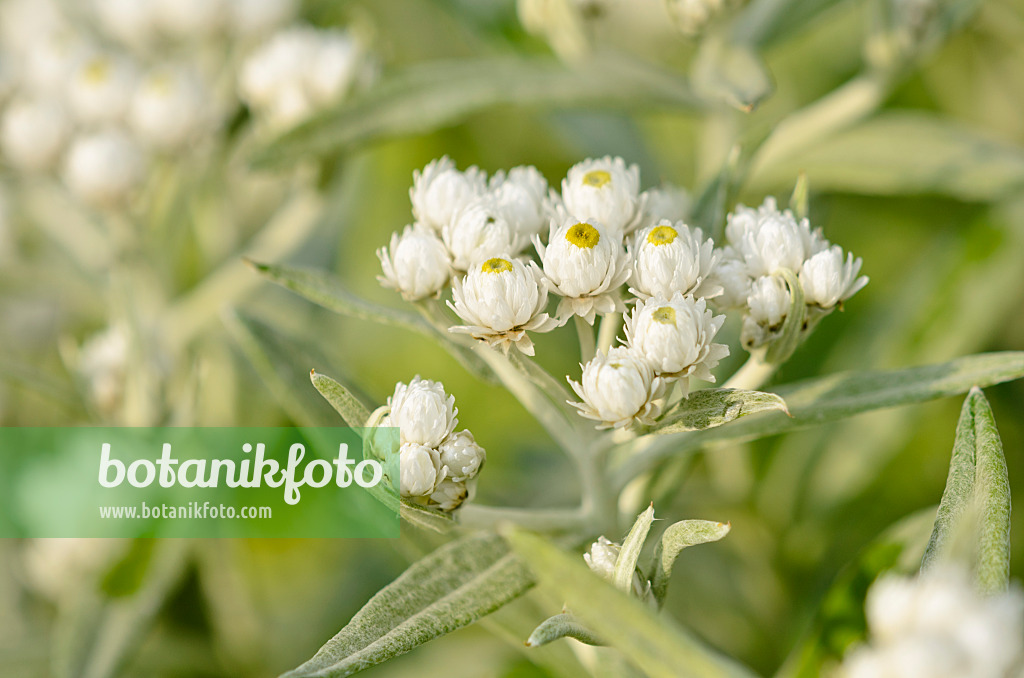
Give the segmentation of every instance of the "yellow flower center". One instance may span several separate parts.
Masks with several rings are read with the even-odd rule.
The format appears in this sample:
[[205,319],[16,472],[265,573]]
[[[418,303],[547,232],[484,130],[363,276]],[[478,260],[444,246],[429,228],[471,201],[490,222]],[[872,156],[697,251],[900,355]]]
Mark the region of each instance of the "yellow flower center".
[[174,90],[174,80],[169,73],[162,72],[150,76],[147,80],[146,84],[150,91],[161,96],[167,96]]
[[658,246],[672,243],[678,235],[678,232],[670,226],[661,225],[651,230],[646,240],[651,244]]
[[84,76],[87,82],[94,84],[98,84],[108,79],[110,70],[110,63],[105,59],[101,58],[97,58],[90,61],[84,68]]
[[589,224],[584,222],[580,222],[568,229],[566,236],[567,241],[578,247],[590,249],[596,246],[600,240],[600,235],[596,228]]
[[513,270],[513,267],[510,261],[500,258],[491,258],[484,262],[481,267],[481,271],[487,273],[500,273]]
[[611,182],[611,174],[605,170],[593,170],[584,174],[582,181],[584,185],[600,188]]
[[652,315],[653,320],[665,324],[675,324],[676,320],[676,313],[675,309],[669,306],[656,309]]

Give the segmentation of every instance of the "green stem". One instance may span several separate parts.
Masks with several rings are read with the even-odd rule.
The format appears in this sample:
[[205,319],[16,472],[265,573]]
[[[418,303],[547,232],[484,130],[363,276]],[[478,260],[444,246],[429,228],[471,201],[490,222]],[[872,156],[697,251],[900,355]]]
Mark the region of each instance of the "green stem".
[[602,317],[597,344],[599,350],[605,353],[613,346],[615,338],[622,324],[623,317],[621,313],[612,313]]
[[758,390],[774,373],[778,366],[763,361],[759,355],[751,354],[746,363],[723,384],[723,388],[728,388],[752,390]]
[[595,355],[596,347],[593,328],[583,317],[576,315],[574,321],[579,341],[580,346],[581,364],[587,364]]

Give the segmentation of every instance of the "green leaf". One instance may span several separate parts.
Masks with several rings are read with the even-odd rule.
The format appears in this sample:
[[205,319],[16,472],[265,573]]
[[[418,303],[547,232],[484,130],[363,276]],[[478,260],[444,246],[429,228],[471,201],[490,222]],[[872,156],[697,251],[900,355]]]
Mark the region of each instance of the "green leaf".
[[775,390],[785,401],[792,416],[773,411],[757,418],[745,418],[714,429],[663,436],[646,435],[639,438],[625,452],[619,466],[611,472],[623,484],[662,459],[722,444],[751,440],[841,419],[865,412],[906,404],[922,402],[966,392],[974,386],[984,387],[1024,377],[1024,352],[1007,351],[967,356],[943,363],[897,370],[841,373],[781,386]]
[[578,555],[566,553],[541,537],[514,528],[507,534],[512,547],[526,559],[541,585],[567,600],[568,607],[594,632],[620,651],[651,678],[707,678],[753,676],[750,671],[705,647],[669,618],[660,617],[648,606],[620,591],[590,571]]
[[450,514],[415,504],[402,497],[400,508],[400,516],[412,525],[440,533],[447,533],[454,525],[454,520]]
[[965,529],[974,537],[976,552],[970,555],[977,558],[975,575],[978,586],[983,592],[998,592],[1006,589],[1009,581],[1010,488],[1002,445],[990,406],[979,388],[972,388],[961,410],[946,487],[938,509],[933,531],[922,562],[922,570],[927,570],[949,554],[958,532]]
[[393,582],[374,595],[341,631],[324,645],[310,660],[284,675],[288,678],[333,678],[348,676],[402,654],[432,639],[468,625],[511,601],[526,591],[533,582],[521,560],[511,552],[503,539],[494,534],[480,533],[467,536],[447,544],[415,563]]
[[789,207],[797,218],[801,220],[808,217],[809,209],[809,181],[806,173],[802,171],[799,175],[789,202]]
[[787,406],[782,397],[773,393],[736,389],[703,389],[692,393],[669,410],[655,429],[650,432],[659,435],[690,431],[710,429],[758,412],[779,410],[788,414]]
[[288,166],[314,158],[340,153],[357,146],[396,136],[423,133],[456,123],[473,113],[497,106],[521,106],[558,107],[602,104],[631,109],[663,108],[673,110],[697,108],[700,104],[684,80],[675,74],[640,62],[595,56],[579,67],[572,68],[550,59],[524,59],[517,57],[497,57],[458,61],[444,61],[410,66],[392,74],[361,95],[353,98],[338,108],[324,113],[286,133],[256,153],[252,164],[263,168]]
[[777,365],[782,364],[792,356],[804,336],[804,324],[807,310],[805,302],[803,288],[793,271],[782,269],[781,273],[789,290],[791,299],[790,306],[783,324],[780,334],[771,341],[765,354],[765,361],[770,364]]
[[562,638],[569,637],[588,645],[601,646],[608,644],[587,628],[573,614],[563,613],[549,618],[539,625],[525,642],[527,647],[538,647]]
[[704,233],[711,236],[716,242],[722,239],[724,232],[725,217],[727,210],[727,204],[735,182],[740,160],[740,146],[735,146],[731,150],[725,162],[719,172],[702,190],[693,207],[691,221],[693,225],[702,229]]
[[640,514],[624,540],[615,563],[613,582],[617,588],[627,594],[632,591],[634,576],[641,551],[654,518],[654,509],[652,505]]
[[696,545],[717,541],[727,535],[732,524],[701,520],[685,520],[673,524],[666,529],[656,547],[654,558],[654,569],[652,583],[652,591],[659,604],[663,603],[667,590],[669,579],[676,560],[683,549]]
[[692,79],[694,88],[705,98],[711,100],[718,99],[744,112],[751,112],[773,89],[771,78],[763,61],[755,51],[744,45],[713,37],[703,40],[693,63]]
[[365,427],[370,415],[370,410],[344,386],[334,379],[311,370],[310,378],[313,385],[342,417],[349,426],[355,428]]

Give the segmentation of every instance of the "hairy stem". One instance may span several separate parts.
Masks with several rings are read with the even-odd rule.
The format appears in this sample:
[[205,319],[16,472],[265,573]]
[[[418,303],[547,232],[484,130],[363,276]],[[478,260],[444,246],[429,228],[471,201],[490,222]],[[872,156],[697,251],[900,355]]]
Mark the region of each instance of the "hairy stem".
[[730,388],[752,390],[758,390],[775,372],[777,365],[765,362],[757,355],[752,354],[745,364],[723,384],[723,388]]
[[574,322],[578,337],[580,346],[581,363],[586,364],[594,357],[596,351],[596,347],[593,327],[582,317],[578,315],[574,317]]
[[622,324],[623,317],[621,313],[612,313],[602,317],[597,344],[599,350],[605,353],[613,346],[616,336]]

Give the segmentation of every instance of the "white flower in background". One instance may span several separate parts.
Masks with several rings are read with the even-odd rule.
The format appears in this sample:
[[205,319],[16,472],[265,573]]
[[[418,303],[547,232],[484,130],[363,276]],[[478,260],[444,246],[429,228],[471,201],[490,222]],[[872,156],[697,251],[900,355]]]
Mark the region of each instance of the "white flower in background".
[[142,50],[155,39],[157,24],[156,8],[159,0],[93,0],[93,7],[97,23],[103,32],[124,44]]
[[3,115],[0,132],[0,138],[5,156],[11,164],[19,168],[36,171],[46,169],[53,166],[63,149],[71,130],[71,122],[62,107],[52,101],[43,99],[20,99],[11,103]]
[[[716,381],[710,371],[729,353],[728,346],[711,342],[725,321],[725,315],[714,316],[707,308],[705,300],[683,295],[677,292],[671,298],[653,297],[646,301],[638,301],[634,309],[625,319],[625,328],[628,346],[651,364],[658,375],[683,378],[692,376],[710,382]],[[682,385],[684,395],[688,389],[685,379]]]
[[457,270],[463,272],[487,259],[507,254],[517,254],[527,242],[504,217],[499,211],[490,196],[484,196],[471,202],[455,213],[451,221],[443,226],[441,230],[442,239],[452,257],[452,265]]
[[486,178],[483,172],[475,167],[471,167],[463,172],[458,170],[452,160],[445,156],[430,163],[421,171],[413,171],[413,185],[409,192],[414,216],[428,227],[438,231],[451,221],[455,214],[486,192]]
[[155,16],[158,27],[166,35],[176,38],[193,40],[197,37],[211,37],[222,29],[228,16],[228,0],[156,0]]
[[48,34],[44,34],[32,42],[25,55],[23,70],[23,82],[29,91],[59,98],[63,97],[77,67],[91,52],[90,46],[77,34],[65,29],[61,29]]
[[68,100],[71,112],[79,122],[89,125],[105,123],[117,123],[123,119],[130,103],[138,77],[134,65],[127,59],[109,54],[96,53],[80,63],[72,75],[68,89]]
[[721,12],[725,4],[724,0],[666,0],[666,6],[676,28],[686,36],[695,36],[700,33],[713,17]]
[[458,421],[456,416],[458,411],[454,406],[454,397],[447,394],[440,382],[422,379],[417,375],[409,384],[398,383],[393,394],[388,400],[390,424],[399,428],[402,442],[415,443],[433,448],[441,444],[452,432]]
[[868,280],[866,276],[857,277],[863,262],[860,258],[854,259],[853,254],[848,254],[844,263],[844,253],[841,247],[833,246],[814,255],[805,261],[799,272],[799,279],[804,291],[805,300],[808,305],[814,304],[828,310],[849,298],[867,284]]
[[4,45],[5,49],[15,53],[25,53],[43,37],[68,29],[62,10],[54,0],[6,0],[0,3],[0,44]]
[[563,297],[555,313],[562,322],[575,314],[583,318],[592,325],[596,315],[625,310],[618,290],[630,276],[629,256],[623,248],[619,232],[608,229],[595,220],[581,221],[571,217],[560,226],[552,221],[548,244],[545,248],[537,235],[532,239],[542,262],[544,273],[555,291]]
[[745,307],[749,296],[753,280],[748,272],[746,264],[738,255],[733,248],[728,246],[715,252],[717,260],[708,279],[708,284],[722,289],[721,293],[712,299],[711,303],[720,309],[733,309]]
[[592,544],[588,552],[583,555],[584,559],[591,570],[606,580],[610,581],[614,578],[615,567],[621,548],[619,544],[610,541],[605,536],[600,536],[597,541]]
[[639,168],[635,164],[627,167],[622,158],[607,157],[600,159],[588,159],[572,167],[562,183],[561,201],[566,213],[582,219],[593,220],[618,233],[618,238],[636,228],[642,216],[643,204],[640,194]]
[[465,277],[453,279],[453,301],[447,303],[467,325],[450,327],[448,331],[468,334],[506,352],[514,345],[524,354],[533,356],[535,348],[527,332],[547,332],[559,326],[559,322],[543,312],[547,304],[547,284],[541,272],[533,262],[524,263],[520,260],[496,257],[472,268]]
[[126,367],[128,358],[128,338],[124,329],[114,326],[93,336],[84,343],[80,349],[77,370],[86,385],[91,401],[99,411],[109,414],[118,411],[123,393]]
[[209,122],[208,105],[208,96],[198,75],[186,69],[178,67],[164,67],[152,71],[143,78],[133,97],[129,112],[129,121],[134,132],[144,144],[159,150],[177,149],[196,137]]
[[660,413],[660,406],[655,402],[664,395],[665,381],[655,375],[651,365],[640,355],[627,347],[615,347],[606,353],[600,352],[583,367],[581,383],[568,380],[574,391],[584,400],[580,403],[570,402],[585,417],[602,423],[598,428],[625,427],[636,421],[642,424],[653,424],[655,419]]
[[762,276],[753,282],[747,302],[748,310],[743,322],[741,333],[741,342],[749,348],[755,348],[762,345],[770,339],[772,334],[780,330],[791,306],[791,295],[785,281],[781,276]]
[[692,201],[688,191],[684,188],[669,184],[663,184],[662,186],[644,191],[644,223],[650,226],[656,225],[663,220],[667,220],[672,223],[679,221],[686,221],[689,216],[692,205]]
[[415,443],[403,443],[400,448],[399,462],[400,470],[400,495],[406,497],[417,497],[429,495],[433,492],[436,484],[442,479],[439,459],[437,451],[428,446]]
[[108,207],[123,201],[142,182],[144,170],[144,159],[138,147],[126,134],[116,129],[108,129],[82,136],[74,140],[69,148],[64,167],[64,180],[75,195],[85,202],[95,206]]
[[471,432],[466,429],[453,434],[440,444],[439,448],[441,464],[447,469],[446,476],[456,482],[463,482],[477,475],[486,459],[486,454],[483,448],[477,444]]
[[967,573],[958,569],[945,569],[928,572],[914,579],[885,575],[871,586],[866,603],[866,614],[871,644],[856,648],[846,656],[840,675],[853,678],[1017,678],[1024,662],[1024,596],[1018,589],[983,598],[972,587]]
[[297,11],[297,0],[229,0],[229,23],[233,32],[240,35],[257,35],[266,33],[286,23],[293,18]]
[[397,290],[406,300],[413,301],[430,297],[436,297],[447,284],[451,273],[451,262],[449,254],[441,240],[432,232],[418,225],[407,226],[401,235],[393,233],[389,246],[378,250],[377,255],[381,262],[383,275],[378,277],[378,281],[384,286]]
[[545,204],[548,188],[548,182],[534,166],[519,166],[493,176],[490,181],[490,191],[497,209],[519,234],[528,238],[536,234],[540,234],[548,224],[548,216]]
[[713,270],[716,259],[712,239],[705,240],[700,228],[691,229],[681,222],[672,223],[663,219],[657,225],[638,231],[630,251],[635,263],[629,291],[639,298],[654,296],[670,297],[677,292],[704,297],[712,297],[722,293],[721,287],[706,281]]
[[799,271],[805,259],[828,247],[830,243],[822,237],[820,229],[811,232],[808,220],[804,219],[798,222],[790,210],[779,211],[774,198],[768,197],[757,210],[741,205],[727,217],[726,235],[729,243],[746,264],[751,277],[755,278],[775,273],[782,269],[789,269],[795,273]]

